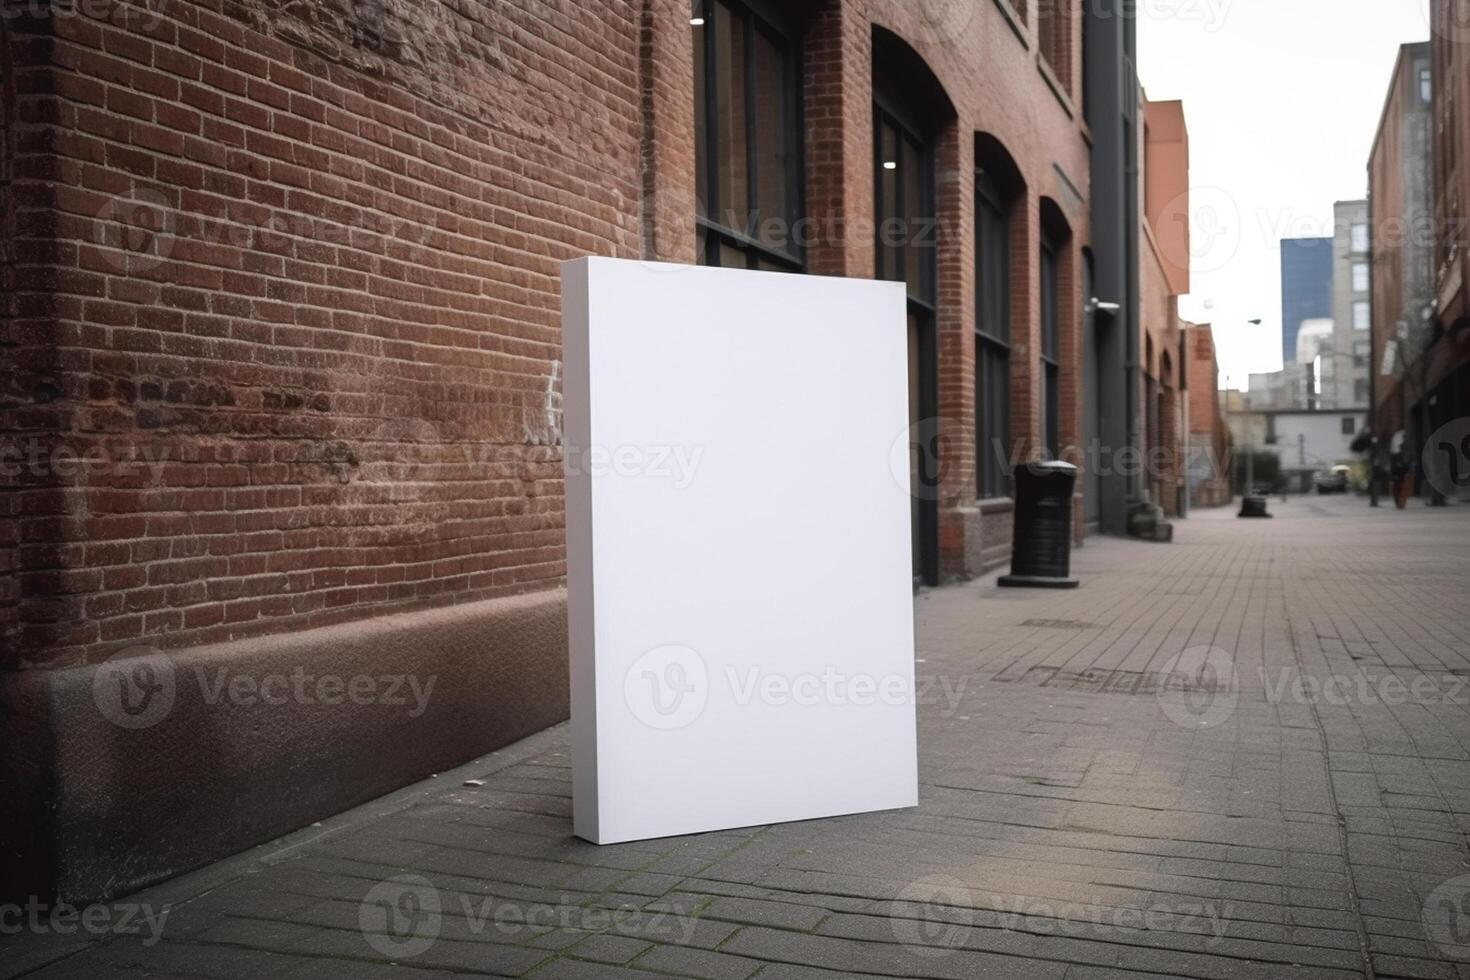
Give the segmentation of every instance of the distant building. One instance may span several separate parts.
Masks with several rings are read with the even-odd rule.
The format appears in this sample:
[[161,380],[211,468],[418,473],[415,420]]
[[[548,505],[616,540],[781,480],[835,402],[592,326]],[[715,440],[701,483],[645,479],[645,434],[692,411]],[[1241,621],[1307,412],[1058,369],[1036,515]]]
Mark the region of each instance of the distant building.
[[1432,201],[1435,233],[1433,286],[1435,295],[1435,312],[1430,343],[1418,372],[1427,431],[1432,433],[1453,420],[1470,417],[1470,330],[1465,329],[1470,323],[1470,233],[1466,227],[1470,214],[1470,46],[1464,42],[1464,25],[1470,22],[1470,0],[1433,0],[1431,7],[1432,25],[1431,92],[1433,180]]
[[1314,319],[1330,318],[1332,314],[1331,288],[1333,271],[1331,238],[1284,239],[1281,244],[1282,316],[1282,364],[1294,364],[1297,359],[1297,336],[1303,322]]
[[1322,367],[1319,407],[1331,409],[1367,408],[1370,397],[1368,359],[1370,354],[1371,298],[1371,251],[1368,201],[1337,202],[1335,206],[1335,232],[1333,254],[1332,318],[1335,324],[1332,342],[1319,348]]
[[1267,373],[1254,373],[1249,375],[1248,388],[1241,401],[1243,408],[1254,411],[1296,409],[1306,409],[1314,405],[1316,383],[1312,363],[1305,364],[1289,364],[1282,371]]
[[1416,459],[1428,433],[1424,370],[1430,365],[1424,356],[1434,337],[1434,239],[1429,233],[1433,212],[1431,143],[1431,111],[1433,87],[1430,43],[1404,44],[1396,62],[1369,164],[1372,241],[1372,332],[1370,360],[1375,430],[1385,442],[1403,429]]
[[[1313,476],[1338,465],[1353,465],[1362,459],[1350,449],[1353,439],[1366,423],[1366,411],[1356,410],[1265,409],[1249,404],[1240,392],[1222,392],[1222,403],[1237,459],[1250,452],[1273,454],[1278,458],[1283,482],[1279,488],[1285,492],[1305,493],[1313,489]],[[1237,463],[1236,481],[1244,480]]]
[[1338,410],[1322,409],[1314,411],[1274,411],[1261,413],[1264,418],[1265,436],[1263,449],[1278,456],[1287,492],[1307,492],[1313,489],[1313,476],[1341,464],[1352,465],[1361,458],[1351,450],[1351,442],[1366,423],[1367,413],[1363,410]]
[[1219,368],[1211,325],[1188,324],[1185,328],[1184,344],[1187,375],[1187,456],[1186,473],[1190,507],[1214,507],[1229,504],[1232,497],[1230,483],[1231,439],[1218,394]]
[[1189,161],[1188,134],[1182,102],[1150,101],[1145,98],[1140,107],[1145,123],[1142,134],[1142,198],[1144,206],[1140,219],[1140,328],[1142,413],[1141,447],[1146,458],[1153,460],[1145,487],[1150,499],[1168,517],[1180,516],[1188,504],[1182,461],[1183,390],[1189,385],[1182,351],[1184,323],[1178,313],[1178,298],[1190,292],[1190,246],[1187,204],[1189,197]]

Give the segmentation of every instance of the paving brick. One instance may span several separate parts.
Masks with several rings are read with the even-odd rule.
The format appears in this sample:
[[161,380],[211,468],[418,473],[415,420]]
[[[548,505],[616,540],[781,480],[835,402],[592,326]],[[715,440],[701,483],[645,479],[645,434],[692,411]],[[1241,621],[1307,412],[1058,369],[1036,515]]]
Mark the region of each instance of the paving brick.
[[[407,967],[594,980],[680,976],[823,980],[859,975],[964,980],[978,976],[1094,980],[1146,975],[1263,980],[1361,977],[1365,937],[1379,976],[1470,977],[1424,930],[1423,905],[1437,886],[1470,870],[1470,779],[1461,754],[1470,743],[1467,704],[1389,705],[1367,698],[1329,706],[1272,702],[1270,670],[1289,667],[1317,679],[1360,669],[1347,650],[1369,636],[1382,661],[1470,671],[1462,609],[1470,608],[1469,508],[1373,513],[1349,499],[1281,504],[1269,530],[1197,511],[1168,549],[1094,538],[1075,558],[1083,589],[1046,600],[996,589],[990,579],[925,593],[918,610],[919,655],[929,669],[967,680],[958,711],[921,708],[921,803],[916,809],[599,848],[574,840],[562,808],[568,768],[565,727],[534,735],[514,772],[488,772],[480,790],[427,782],[404,810],[365,816],[348,831],[301,847],[268,864],[221,865],[225,882],[175,907],[160,944],[45,945],[41,936],[11,937],[0,953],[32,967],[58,957],[33,975],[62,978],[150,971],[233,978],[389,968],[358,930],[358,905],[372,886],[402,873],[427,877],[444,903],[438,941]],[[1163,634],[1219,648],[1235,665],[1234,707],[1213,725],[1188,724],[1167,692],[1122,693],[1104,684],[1057,681],[1101,669],[1167,674]],[[475,918],[487,901],[544,916],[536,926],[501,934]],[[1024,625],[1034,621],[1096,623],[1089,631]],[[938,896],[922,891],[926,880],[945,884]]]

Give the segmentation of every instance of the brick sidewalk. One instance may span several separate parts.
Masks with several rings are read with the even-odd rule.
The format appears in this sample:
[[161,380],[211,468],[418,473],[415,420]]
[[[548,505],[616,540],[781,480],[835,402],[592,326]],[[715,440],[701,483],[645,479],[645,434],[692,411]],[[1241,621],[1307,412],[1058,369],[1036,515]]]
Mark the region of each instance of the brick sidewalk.
[[95,912],[94,934],[141,910],[133,935],[85,939],[34,926],[0,942],[0,975],[87,978],[136,975],[248,978],[488,975],[615,980],[668,975],[716,980],[824,980],[850,976],[1087,980],[1147,975],[1260,980],[1365,976],[1470,978],[1470,686],[1470,508],[1371,511],[1357,498],[1313,498],[1273,504],[1277,520],[1249,523],[1217,510],[1184,520],[1171,547],[1093,538],[1074,561],[1085,586],[1074,594],[998,591],[993,578],[925,593],[918,600],[922,805],[913,810],[600,848],[571,839],[567,730],[558,728],[306,832]]

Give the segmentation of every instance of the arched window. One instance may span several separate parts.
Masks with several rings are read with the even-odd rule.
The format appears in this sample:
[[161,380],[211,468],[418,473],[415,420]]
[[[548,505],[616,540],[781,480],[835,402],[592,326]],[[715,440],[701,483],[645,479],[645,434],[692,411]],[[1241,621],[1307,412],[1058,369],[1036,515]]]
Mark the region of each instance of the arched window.
[[943,124],[954,117],[953,108],[936,78],[915,51],[894,34],[874,28],[874,167],[876,276],[907,284],[910,399],[912,509],[914,579],[933,585],[939,580],[938,505],[943,463],[937,429],[938,401],[937,335],[939,231],[935,198],[935,140]]
[[976,495],[981,499],[1002,498],[1010,494],[1012,367],[1012,257],[1014,226],[1011,216],[1017,199],[1024,195],[1024,185],[1012,158],[998,141],[984,133],[976,136],[975,210],[975,389]]

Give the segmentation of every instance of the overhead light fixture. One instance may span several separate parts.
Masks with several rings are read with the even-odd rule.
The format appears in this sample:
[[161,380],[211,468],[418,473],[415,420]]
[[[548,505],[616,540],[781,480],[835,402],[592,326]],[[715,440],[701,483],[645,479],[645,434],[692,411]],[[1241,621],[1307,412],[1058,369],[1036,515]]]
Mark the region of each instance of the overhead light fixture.
[[691,17],[690,22],[691,26],[696,27],[704,26],[705,22],[704,17]]
[[895,170],[899,167],[896,161],[884,161],[883,166],[884,170]]

